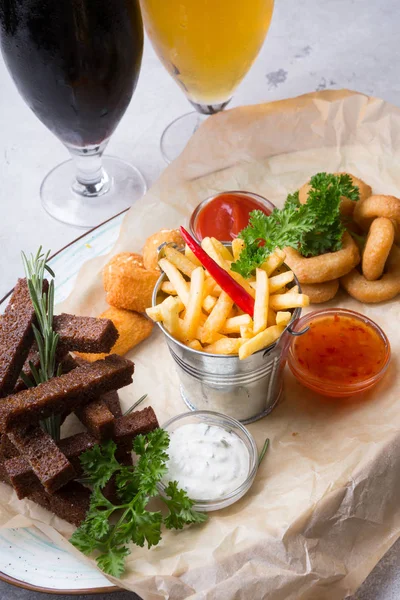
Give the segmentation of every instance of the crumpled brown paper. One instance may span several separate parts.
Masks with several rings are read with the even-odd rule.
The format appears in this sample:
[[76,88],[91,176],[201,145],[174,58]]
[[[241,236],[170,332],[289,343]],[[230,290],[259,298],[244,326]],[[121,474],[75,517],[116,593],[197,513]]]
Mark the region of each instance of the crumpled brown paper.
[[[300,386],[286,368],[284,398],[270,416],[248,426],[260,449],[267,436],[272,443],[250,492],[243,499],[229,508],[211,514],[207,524],[177,532],[165,532],[162,543],[150,550],[133,547],[123,579],[114,583],[138,593],[144,600],[251,600],[340,600],[353,593],[400,534],[400,402],[397,389],[400,337],[397,332],[400,310],[398,299],[377,306],[360,304],[341,293],[331,304],[364,312],[384,328],[392,345],[393,359],[388,374],[376,388],[356,400],[325,400]],[[114,253],[124,250],[140,251],[147,236],[162,228],[184,225],[197,203],[214,192],[237,189],[258,192],[281,206],[286,196],[318,171],[348,171],[367,181],[376,192],[400,195],[400,110],[380,100],[348,91],[326,91],[279,102],[230,110],[209,119],[195,134],[182,155],[165,172],[148,193],[127,213]],[[149,393],[148,403],[154,407],[161,423],[171,416],[185,411],[171,357],[160,332],[156,329],[152,337],[130,354],[136,365],[134,383],[120,394],[126,407],[143,393]],[[61,310],[91,315],[99,314],[105,307],[100,271],[107,258],[101,257],[84,265],[71,296]],[[17,513],[24,514],[59,542],[67,538],[72,528],[28,501],[17,501],[13,492],[3,484],[0,488],[0,523],[6,524]]]

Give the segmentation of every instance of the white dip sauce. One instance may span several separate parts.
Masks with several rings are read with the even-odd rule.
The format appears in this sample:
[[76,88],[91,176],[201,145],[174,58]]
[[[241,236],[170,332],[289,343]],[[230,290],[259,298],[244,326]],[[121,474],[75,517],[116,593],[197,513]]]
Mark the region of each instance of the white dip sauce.
[[249,453],[245,444],[236,434],[229,432],[221,427],[204,423],[185,424],[170,433],[168,472],[163,479],[164,484],[176,480],[191,498],[201,500],[220,498],[239,487],[247,478],[249,470]]

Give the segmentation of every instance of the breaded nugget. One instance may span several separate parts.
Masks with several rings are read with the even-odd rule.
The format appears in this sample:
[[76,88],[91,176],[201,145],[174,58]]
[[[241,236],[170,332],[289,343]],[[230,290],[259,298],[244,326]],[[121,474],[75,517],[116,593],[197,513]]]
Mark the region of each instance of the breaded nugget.
[[170,243],[175,243],[180,247],[184,247],[184,241],[178,229],[176,230],[163,229],[154,234],[147,239],[143,249],[143,260],[145,268],[151,270],[160,270],[158,264],[158,247],[165,242]]
[[146,308],[150,307],[154,287],[161,273],[156,270],[148,270],[144,267],[142,255],[127,252],[123,252],[114,256],[103,269],[103,280],[104,288],[107,293],[106,300],[111,306],[121,309],[125,309],[140,312],[144,312]]
[[[144,316],[135,312],[111,307],[100,315],[99,318],[110,319],[114,324],[119,334],[119,338],[110,352],[122,356],[145,339],[150,336],[153,328],[153,322]],[[93,354],[75,353],[79,356],[90,362],[106,357],[106,354]]]

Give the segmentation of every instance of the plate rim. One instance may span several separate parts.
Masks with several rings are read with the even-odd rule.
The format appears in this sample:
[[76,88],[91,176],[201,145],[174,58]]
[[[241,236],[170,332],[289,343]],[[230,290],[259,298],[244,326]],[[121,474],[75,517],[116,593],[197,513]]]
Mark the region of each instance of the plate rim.
[[[107,587],[85,588],[60,590],[34,585],[13,577],[5,573],[0,570],[0,581],[7,583],[16,587],[31,591],[39,592],[44,594],[65,595],[95,595],[105,593],[114,593],[119,591],[123,588],[114,585]],[[49,261],[78,241],[84,238],[107,223],[115,219],[128,211],[129,208],[123,210],[101,223],[85,232],[70,242],[50,256]],[[14,288],[12,288],[4,297],[0,299],[0,306],[12,293]]]

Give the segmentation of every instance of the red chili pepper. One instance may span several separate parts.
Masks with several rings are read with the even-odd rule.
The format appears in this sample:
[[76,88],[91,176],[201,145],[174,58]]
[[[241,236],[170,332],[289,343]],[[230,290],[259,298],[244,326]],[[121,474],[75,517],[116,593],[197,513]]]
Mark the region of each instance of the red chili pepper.
[[243,311],[253,317],[254,311],[254,300],[250,294],[238,283],[221,267],[209,256],[192,236],[181,226],[180,229],[182,236],[192,252],[221,288],[235,303]]

